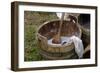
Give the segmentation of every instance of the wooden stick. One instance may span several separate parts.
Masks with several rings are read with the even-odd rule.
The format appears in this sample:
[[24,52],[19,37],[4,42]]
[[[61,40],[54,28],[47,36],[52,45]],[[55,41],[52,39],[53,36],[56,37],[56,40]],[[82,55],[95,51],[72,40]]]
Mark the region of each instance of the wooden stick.
[[61,35],[61,31],[64,18],[65,13],[62,13],[62,14],[60,22],[60,26],[58,32],[58,36],[60,39]]
[[84,54],[89,51],[90,51],[90,44],[85,48],[84,53]]
[[59,25],[60,25],[59,28],[57,35],[56,34],[53,38],[53,41],[52,42],[57,44],[61,43],[61,31],[64,18],[65,13],[62,13],[61,19]]

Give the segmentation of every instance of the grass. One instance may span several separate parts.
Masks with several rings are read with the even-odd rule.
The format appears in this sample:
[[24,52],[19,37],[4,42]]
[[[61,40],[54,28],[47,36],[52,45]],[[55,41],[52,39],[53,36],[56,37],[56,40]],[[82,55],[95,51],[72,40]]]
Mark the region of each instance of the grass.
[[25,52],[24,56],[24,60],[27,61],[35,61],[44,60],[44,59],[38,52],[38,46],[36,38],[36,34],[38,27],[42,25],[44,22],[49,21],[54,19],[58,19],[56,15],[56,13],[42,12],[37,12],[29,11],[25,11],[24,14],[24,47],[25,51],[23,52]]

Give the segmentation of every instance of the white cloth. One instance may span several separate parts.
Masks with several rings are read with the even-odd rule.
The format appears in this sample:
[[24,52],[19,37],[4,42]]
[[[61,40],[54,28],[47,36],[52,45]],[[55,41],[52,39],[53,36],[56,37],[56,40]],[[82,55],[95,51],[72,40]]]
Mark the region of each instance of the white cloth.
[[75,47],[75,51],[80,59],[81,58],[83,57],[84,50],[83,43],[81,39],[75,36],[72,36],[71,39],[74,43]]
[[[71,36],[73,37],[61,37],[61,43],[60,44],[56,44],[52,43],[52,41],[53,39],[48,40],[48,45],[50,45],[58,47],[64,45],[66,45],[67,47],[68,44],[73,42],[75,46],[75,51],[80,59],[81,57],[82,59],[84,51],[83,44],[81,39],[75,36]],[[67,42],[64,44],[62,43]]]

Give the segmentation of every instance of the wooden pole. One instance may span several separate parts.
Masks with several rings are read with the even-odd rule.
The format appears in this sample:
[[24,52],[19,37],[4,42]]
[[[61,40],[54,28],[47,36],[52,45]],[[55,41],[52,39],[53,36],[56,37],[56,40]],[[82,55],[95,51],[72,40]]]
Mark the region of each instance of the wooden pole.
[[56,43],[57,44],[61,43],[61,31],[63,23],[65,13],[62,13],[61,19],[59,25],[60,25],[59,28],[57,35],[54,36],[52,42],[52,43]]

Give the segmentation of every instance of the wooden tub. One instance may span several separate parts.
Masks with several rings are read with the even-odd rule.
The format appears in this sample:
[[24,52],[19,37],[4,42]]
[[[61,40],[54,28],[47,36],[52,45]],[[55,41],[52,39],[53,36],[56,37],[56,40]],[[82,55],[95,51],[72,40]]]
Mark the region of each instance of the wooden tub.
[[[51,20],[53,21],[48,21],[42,24],[39,28],[37,34],[37,38],[38,42],[39,52],[44,58],[49,59],[55,60],[60,59],[73,59],[77,58],[77,56],[75,52],[75,48],[74,50],[75,47],[73,43],[69,43],[68,45],[64,45],[57,47],[59,46],[50,45],[48,44],[48,40],[52,38],[53,38],[53,36],[57,34],[59,27],[60,20]],[[61,36],[70,37],[74,35],[80,38],[81,38],[81,34],[82,34],[81,30],[77,22],[70,21],[66,20],[64,20],[63,23],[61,32]]]

